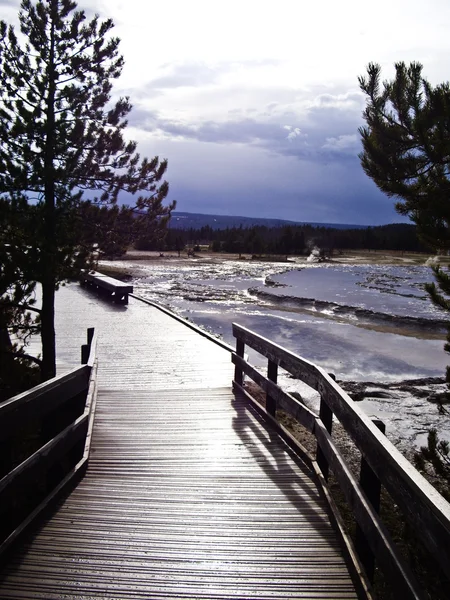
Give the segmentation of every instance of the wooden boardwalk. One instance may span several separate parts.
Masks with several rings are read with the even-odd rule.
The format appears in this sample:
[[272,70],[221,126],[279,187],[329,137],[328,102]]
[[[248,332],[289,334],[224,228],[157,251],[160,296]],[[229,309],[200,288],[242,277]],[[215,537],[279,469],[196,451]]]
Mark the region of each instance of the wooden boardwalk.
[[70,496],[60,503],[54,514],[16,553],[1,575],[0,598],[89,599],[199,598],[208,599],[245,598],[357,598],[335,533],[330,524],[324,504],[306,466],[293,457],[275,433],[265,427],[242,398],[231,393],[232,366],[229,352],[158,310],[131,298],[128,308],[104,304],[76,286],[62,289],[58,299],[59,353],[62,368],[78,359],[79,340],[73,338],[73,331],[95,325],[99,335],[99,392],[90,461],[87,475]]

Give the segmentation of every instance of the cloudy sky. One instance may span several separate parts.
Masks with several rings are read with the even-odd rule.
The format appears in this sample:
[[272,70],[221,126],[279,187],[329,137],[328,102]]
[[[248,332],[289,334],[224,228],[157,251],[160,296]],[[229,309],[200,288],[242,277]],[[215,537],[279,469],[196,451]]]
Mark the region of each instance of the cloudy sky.
[[[425,74],[433,84],[450,79],[448,68],[450,51],[450,2],[446,0],[377,0],[324,0],[315,3],[302,0],[163,0],[83,0],[79,6],[114,20],[126,63],[122,78],[116,83],[116,93],[130,96],[134,109],[130,116],[129,136],[139,141],[140,154],[169,158],[170,197],[177,199],[181,211],[282,218],[302,221],[380,224],[401,220],[393,208],[393,201],[381,194],[361,169],[357,155],[360,150],[358,130],[365,101],[356,82],[370,61],[381,63],[385,77],[392,77],[394,61],[422,61]],[[16,0],[0,0],[1,17],[11,22],[19,4]]]

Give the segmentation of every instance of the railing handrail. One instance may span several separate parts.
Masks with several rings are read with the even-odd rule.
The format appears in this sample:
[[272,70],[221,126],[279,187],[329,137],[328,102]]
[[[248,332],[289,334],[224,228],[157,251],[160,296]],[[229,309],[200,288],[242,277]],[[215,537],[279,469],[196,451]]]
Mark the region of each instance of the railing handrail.
[[90,371],[89,365],[82,365],[63,374],[37,385],[29,390],[16,395],[1,402],[0,403],[0,419],[11,410],[19,410],[21,406],[37,399],[48,393],[48,392],[77,377],[82,374],[86,374],[86,382],[88,378]]
[[[415,527],[424,543],[446,572],[450,567],[450,505],[393,445],[324,369],[252,331],[237,324],[233,324],[233,334],[237,339],[237,349],[233,356],[238,375],[235,379],[239,386],[243,371],[252,377],[256,370],[244,360],[244,349],[246,344],[269,359],[269,368],[271,363],[281,367],[318,391],[321,397],[321,416],[314,415],[313,424],[306,411],[311,412],[305,406],[303,410],[298,407],[300,403],[283,391],[274,381],[257,372],[255,381],[267,391],[269,401],[274,396],[280,396],[285,403],[279,407],[289,411],[291,405],[303,419],[299,419],[316,437],[321,452],[320,443],[324,444],[324,452],[330,442],[324,439],[331,431],[331,421],[334,414],[351,437],[373,471],[403,511],[406,517]],[[327,475],[327,464],[325,464],[325,471]],[[271,414],[275,416],[275,408]]]

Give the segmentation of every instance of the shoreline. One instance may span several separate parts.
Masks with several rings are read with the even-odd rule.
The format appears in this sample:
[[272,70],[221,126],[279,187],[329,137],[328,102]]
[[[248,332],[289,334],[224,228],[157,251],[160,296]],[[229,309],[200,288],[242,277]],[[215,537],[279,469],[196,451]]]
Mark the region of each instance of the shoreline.
[[[180,264],[193,263],[219,264],[225,262],[260,262],[268,265],[272,264],[301,265],[308,264],[308,256],[289,255],[284,260],[282,255],[274,255],[269,257],[265,255],[252,255],[247,253],[237,254],[206,251],[198,252],[189,257],[185,251],[181,252],[180,256],[175,252],[168,252],[129,250],[124,256],[107,262],[123,261],[128,263],[133,261],[163,264],[167,263],[172,264],[179,262]],[[315,263],[317,264],[334,265],[390,265],[405,266],[412,265],[425,266],[430,259],[436,260],[441,264],[450,266],[450,256],[435,257],[428,253],[419,253],[396,251],[363,251],[351,250],[339,253],[328,259]]]

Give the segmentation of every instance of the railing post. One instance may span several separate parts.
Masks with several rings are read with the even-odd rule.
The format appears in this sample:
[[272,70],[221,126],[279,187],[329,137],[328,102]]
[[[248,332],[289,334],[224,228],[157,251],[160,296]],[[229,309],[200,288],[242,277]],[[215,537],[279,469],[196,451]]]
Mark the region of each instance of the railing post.
[[[236,341],[236,355],[244,360],[245,343],[241,339],[237,338]],[[241,368],[237,365],[235,365],[234,381],[239,385],[243,387],[243,372]]]
[[87,364],[88,362],[90,350],[90,345],[88,344],[83,344],[81,347],[81,364]]
[[89,359],[90,352],[93,338],[94,336],[95,328],[88,328],[87,331],[87,344],[82,345],[81,348],[81,364],[87,364]]
[[[269,359],[268,362],[268,366],[267,375],[268,379],[276,384],[277,383],[278,365],[274,362]],[[276,416],[276,400],[269,395],[267,392],[266,397],[266,409],[269,414],[274,417]]]
[[[320,404],[319,417],[328,431],[331,435],[332,429],[333,414],[327,403],[325,398],[326,394],[323,384],[319,383],[319,392],[321,397]],[[319,446],[317,449],[316,459],[319,466],[325,479],[328,480],[329,472],[329,466],[325,456]]]
[[[363,490],[375,511],[379,513],[380,507],[381,487],[381,483],[363,456],[361,460],[360,480],[360,484]],[[375,557],[359,525],[357,523],[356,528],[355,546],[359,557],[364,567],[367,576],[370,582],[373,583],[375,570]],[[385,425],[380,419],[372,419],[374,425],[385,435]]]
[[95,328],[92,327],[87,329],[87,342],[90,347],[94,336]]

